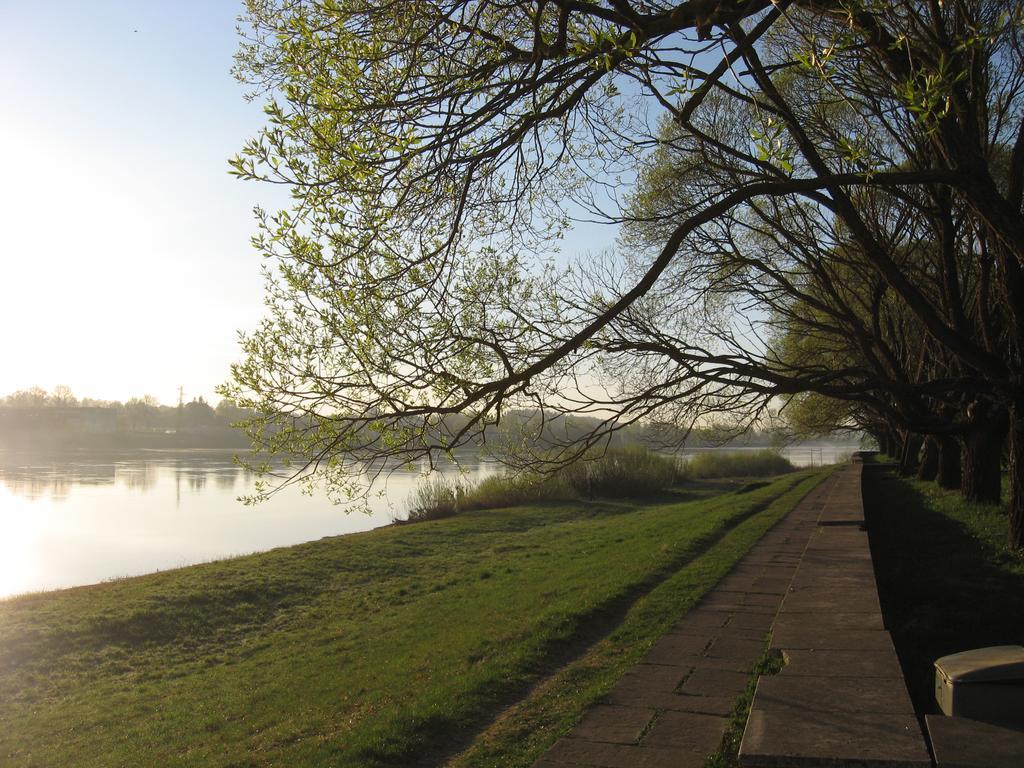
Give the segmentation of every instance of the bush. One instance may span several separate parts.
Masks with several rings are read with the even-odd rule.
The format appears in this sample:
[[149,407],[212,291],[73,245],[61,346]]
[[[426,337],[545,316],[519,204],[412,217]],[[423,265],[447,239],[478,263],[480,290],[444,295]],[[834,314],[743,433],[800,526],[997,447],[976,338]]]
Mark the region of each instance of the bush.
[[792,471],[796,468],[775,450],[765,449],[754,451],[735,451],[731,452],[709,451],[696,454],[685,463],[683,471],[688,479],[706,479],[732,477],[761,477],[778,475]]

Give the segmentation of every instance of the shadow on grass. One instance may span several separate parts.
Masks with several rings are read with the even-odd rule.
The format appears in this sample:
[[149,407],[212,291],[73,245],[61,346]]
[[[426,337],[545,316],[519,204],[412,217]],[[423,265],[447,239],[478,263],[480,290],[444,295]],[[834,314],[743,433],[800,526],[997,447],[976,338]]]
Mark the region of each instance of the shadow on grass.
[[[404,723],[404,727],[413,733],[408,750],[401,752],[384,750],[371,754],[372,765],[417,768],[443,765],[468,748],[481,733],[506,709],[527,696],[537,683],[585,655],[587,651],[618,628],[634,605],[679,570],[709,551],[742,523],[763,512],[786,493],[784,492],[754,504],[750,509],[734,515],[706,534],[695,538],[684,548],[647,576],[585,612],[561,620],[560,631],[551,634],[523,679],[499,682],[482,692],[478,717],[464,721],[456,721],[442,717],[432,717]],[[702,596],[694,594],[690,607]]]
[[930,491],[931,487],[895,478],[890,466],[876,465],[864,472],[865,508],[883,614],[899,656],[912,700],[919,717],[939,711],[934,700],[934,661],[944,655],[981,647],[1022,643],[1024,639],[1024,568],[1019,560],[1001,550],[1002,540],[992,536],[993,522],[1002,519],[998,508],[966,504],[954,496]]

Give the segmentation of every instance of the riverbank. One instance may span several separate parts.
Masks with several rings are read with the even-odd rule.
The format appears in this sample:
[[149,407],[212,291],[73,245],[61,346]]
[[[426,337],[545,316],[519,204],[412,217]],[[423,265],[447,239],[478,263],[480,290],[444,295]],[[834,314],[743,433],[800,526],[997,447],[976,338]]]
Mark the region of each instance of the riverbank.
[[741,557],[744,552],[823,477],[802,471],[753,489],[711,496],[692,488],[690,500],[643,504],[632,502],[565,503],[472,513],[414,526],[398,526],[132,579],[0,602],[0,755],[12,765],[80,765],[269,765],[273,764],[379,766],[427,763],[527,765]]

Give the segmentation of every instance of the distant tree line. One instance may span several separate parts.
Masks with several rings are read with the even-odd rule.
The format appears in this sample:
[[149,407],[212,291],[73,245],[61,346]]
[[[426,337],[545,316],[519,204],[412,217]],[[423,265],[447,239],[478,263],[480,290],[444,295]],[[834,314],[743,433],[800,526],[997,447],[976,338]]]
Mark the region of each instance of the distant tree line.
[[[256,414],[224,398],[213,407],[201,396],[175,406],[161,404],[152,394],[123,401],[76,397],[68,386],[56,386],[51,392],[37,386],[0,397],[0,445],[8,448],[64,445],[68,447],[248,447],[248,438],[234,426],[251,420]],[[584,442],[600,428],[600,418],[575,415],[548,418],[538,409],[508,411],[501,423],[489,426],[480,441],[466,449],[480,450],[509,458],[509,446],[520,443],[526,435],[538,451],[550,451],[567,443]],[[616,446],[642,445],[653,448],[668,449],[684,445],[688,448],[709,448],[727,444],[734,447],[777,447],[792,439],[791,431],[780,429],[750,429],[738,434],[728,427],[710,425],[684,432],[670,424],[632,424],[616,432],[609,443]],[[471,417],[463,414],[449,414],[438,426],[438,434],[449,434],[462,428]],[[831,434],[830,439],[858,440],[859,432],[845,435]]]
[[214,447],[237,448],[247,445],[244,435],[232,425],[252,417],[252,413],[224,399],[213,407],[201,396],[174,406],[162,405],[152,394],[121,401],[76,397],[68,386],[57,386],[51,391],[36,387],[17,391],[0,399],[0,444],[7,448],[69,447],[149,448]]

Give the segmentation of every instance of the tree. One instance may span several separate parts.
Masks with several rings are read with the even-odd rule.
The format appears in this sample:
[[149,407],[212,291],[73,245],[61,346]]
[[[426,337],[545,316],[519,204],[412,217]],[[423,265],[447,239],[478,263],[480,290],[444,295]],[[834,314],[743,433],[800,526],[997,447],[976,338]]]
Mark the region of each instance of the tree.
[[[1019,546],[1024,523],[1024,390],[1020,358],[1024,334],[1024,266],[1021,10],[1016,3],[978,0],[954,4],[827,2],[493,2],[374,3],[356,0],[297,3],[255,0],[248,5],[253,33],[239,55],[239,74],[270,94],[267,128],[232,162],[239,176],[288,184],[296,200],[291,211],[261,215],[257,244],[279,267],[268,279],[268,319],[242,342],[246,355],[223,394],[260,414],[249,426],[257,448],[306,458],[298,473],[323,473],[343,486],[352,461],[372,456],[411,458],[471,442],[512,406],[604,416],[589,443],[655,414],[693,425],[715,412],[756,419],[776,396],[809,392],[868,405],[874,413],[897,413],[933,399],[953,409],[969,394],[1010,414],[1012,542]],[[769,344],[772,326],[797,325],[800,306],[814,306],[818,325],[873,365],[860,371],[786,362]],[[880,291],[949,361],[943,369],[907,378],[909,358],[891,351],[872,300]],[[556,267],[548,257],[575,217],[626,226],[623,252]],[[937,223],[941,246],[923,254],[907,244]],[[866,294],[835,281],[852,269]],[[970,302],[983,334],[957,310]],[[444,427],[451,414],[467,414],[455,430]],[[637,190],[623,200],[622,183]]]
[[51,403],[50,395],[42,388],[38,386],[34,386],[26,390],[19,390],[4,397],[3,402],[4,406],[16,408],[30,408],[46,406]]

